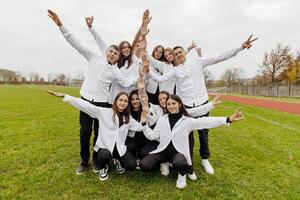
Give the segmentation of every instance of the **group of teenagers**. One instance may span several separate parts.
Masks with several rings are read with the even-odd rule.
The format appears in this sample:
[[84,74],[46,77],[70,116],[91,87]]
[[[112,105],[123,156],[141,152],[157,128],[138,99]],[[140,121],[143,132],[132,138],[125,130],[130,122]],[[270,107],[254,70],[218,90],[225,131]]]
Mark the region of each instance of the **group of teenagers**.
[[88,62],[87,74],[80,90],[81,99],[69,95],[48,90],[47,92],[58,97],[63,97],[63,101],[68,103],[80,110],[80,151],[81,161],[76,170],[76,174],[81,174],[87,170],[90,156],[90,143],[91,133],[94,132],[92,157],[93,161],[93,171],[99,174],[99,179],[103,181],[108,179],[108,166],[111,160],[115,164],[117,173],[139,169],[143,171],[149,171],[160,169],[163,176],[168,176],[170,167],[178,173],[176,188],[185,188],[187,176],[190,180],[196,180],[197,177],[193,169],[193,158],[194,138],[193,131],[198,131],[200,146],[201,165],[208,174],[213,174],[214,170],[208,160],[210,154],[208,142],[208,129],[225,125],[241,120],[243,116],[239,108],[229,117],[208,117],[210,110],[214,108],[220,103],[218,94],[210,103],[204,79],[204,68],[231,58],[244,49],[249,49],[257,38],[251,39],[252,35],[239,47],[213,57],[203,57],[198,50],[198,56],[186,56],[190,50],[196,46],[193,42],[188,49],[178,46],[171,48],[165,48],[160,45],[156,46],[151,55],[147,51],[147,35],[149,31],[148,26],[151,19],[148,9],[143,14],[141,25],[135,36],[133,42],[123,41],[118,45],[107,46],[93,26],[94,17],[89,17],[85,19],[89,30],[95,40],[100,51],[94,52],[80,42],[74,34],[69,31],[55,12],[48,10],[48,15],[55,23],[68,43],[80,53]]

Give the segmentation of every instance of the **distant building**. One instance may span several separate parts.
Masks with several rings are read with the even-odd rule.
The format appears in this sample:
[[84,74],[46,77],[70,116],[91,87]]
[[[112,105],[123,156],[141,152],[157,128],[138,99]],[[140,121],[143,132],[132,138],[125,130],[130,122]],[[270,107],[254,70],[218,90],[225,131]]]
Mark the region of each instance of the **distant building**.
[[21,75],[17,72],[11,70],[3,69],[0,68],[0,81],[4,82],[8,82],[14,80],[21,81],[22,79]]
[[71,79],[70,84],[69,82],[69,87],[81,87],[83,82],[83,80],[77,79]]

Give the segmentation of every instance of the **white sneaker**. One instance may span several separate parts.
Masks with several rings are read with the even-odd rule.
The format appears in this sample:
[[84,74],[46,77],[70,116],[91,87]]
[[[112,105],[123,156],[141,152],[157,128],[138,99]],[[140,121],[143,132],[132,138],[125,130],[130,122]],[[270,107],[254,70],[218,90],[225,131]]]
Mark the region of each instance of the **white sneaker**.
[[160,166],[160,170],[162,175],[164,176],[168,176],[169,174],[169,162],[163,162],[165,163],[161,163]]
[[121,174],[125,172],[125,170],[122,166],[119,160],[117,159],[115,159],[116,172]]
[[138,170],[142,169],[140,167],[140,160],[138,159],[136,159],[136,165],[137,163],[136,169]]
[[108,179],[108,167],[107,164],[104,168],[100,169],[99,175],[99,179],[102,181],[104,181]]
[[214,175],[214,170],[210,163],[208,159],[202,159],[202,166],[205,172],[212,175],[213,173]]
[[181,189],[185,187],[186,187],[186,175],[183,175],[183,176],[179,173],[178,172],[178,177],[176,183],[176,187],[180,189]]
[[197,180],[197,177],[194,171],[192,172],[194,173],[190,174],[187,175],[189,179],[194,181]]

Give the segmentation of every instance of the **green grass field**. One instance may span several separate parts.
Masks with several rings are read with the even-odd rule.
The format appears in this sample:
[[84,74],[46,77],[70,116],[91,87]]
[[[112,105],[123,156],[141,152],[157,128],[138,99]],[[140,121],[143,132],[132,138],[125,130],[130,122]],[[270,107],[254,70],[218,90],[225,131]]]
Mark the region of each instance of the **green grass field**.
[[[117,174],[113,166],[110,168],[109,179],[102,183],[90,168],[84,175],[76,175],[74,171],[79,162],[79,132],[78,111],[60,100],[47,94],[43,91],[48,88],[78,96],[78,88],[31,86],[13,86],[5,85],[0,87],[0,199],[157,199],[296,199],[300,199],[300,117],[296,115],[249,106],[243,106],[245,121],[226,127],[217,128],[210,131],[211,162],[215,170],[215,175],[207,175],[201,170],[198,150],[199,146],[198,139],[194,151],[194,164],[198,180],[194,182],[188,181],[187,187],[182,190],[176,189],[175,184],[177,173],[171,173],[169,177],[162,177],[159,172],[145,173],[138,171]],[[224,102],[210,114],[216,116],[227,116],[233,112],[238,105],[233,103]]]

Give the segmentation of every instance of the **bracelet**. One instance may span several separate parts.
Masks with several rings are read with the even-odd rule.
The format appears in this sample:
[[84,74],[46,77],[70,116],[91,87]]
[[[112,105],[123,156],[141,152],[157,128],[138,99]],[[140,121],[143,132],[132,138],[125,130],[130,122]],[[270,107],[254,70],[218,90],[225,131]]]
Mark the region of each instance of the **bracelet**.
[[230,121],[230,117],[227,117],[226,119],[226,123],[233,123]]

